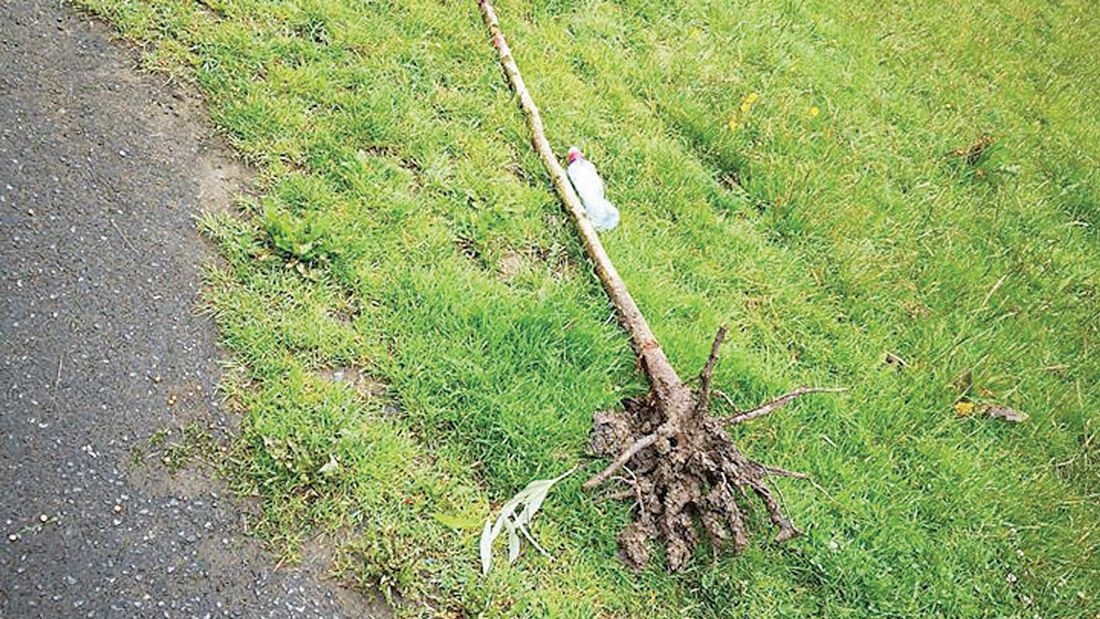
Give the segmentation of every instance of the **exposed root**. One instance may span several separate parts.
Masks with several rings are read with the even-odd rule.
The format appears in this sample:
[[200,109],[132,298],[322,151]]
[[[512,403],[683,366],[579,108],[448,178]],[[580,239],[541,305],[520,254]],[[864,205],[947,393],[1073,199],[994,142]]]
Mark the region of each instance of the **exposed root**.
[[769,475],[776,476],[800,479],[810,479],[810,476],[804,473],[788,470],[778,467],[764,465],[765,472]]
[[799,532],[784,515],[764,480],[770,475],[799,475],[759,464],[741,455],[727,435],[723,424],[737,423],[766,414],[807,393],[826,390],[805,388],[726,421],[709,415],[713,371],[726,330],[722,327],[713,343],[710,356],[701,373],[698,394],[687,387],[675,371],[612,262],[547,139],[542,118],[516,64],[490,0],[476,0],[505,75],[522,108],[535,149],[626,332],[651,389],[647,397],[624,401],[624,411],[595,413],[591,450],[613,461],[584,485],[589,488],[605,483],[620,469],[631,471],[636,519],[619,536],[622,559],[637,569],[648,563],[649,543],[654,539],[666,545],[669,569],[683,570],[698,543],[699,529],[717,546],[738,551],[747,545],[746,521],[738,501],[755,494],[763,503],[772,523],[779,529],[777,539],[784,542]]
[[728,425],[734,425],[748,421],[768,414],[777,410],[797,398],[806,395],[816,393],[833,393],[846,391],[846,388],[831,388],[809,387],[804,386],[792,391],[749,411],[741,413],[735,416],[725,419],[724,423]]
[[584,483],[583,487],[587,489],[593,488],[603,483],[609,477],[640,451],[654,444],[658,438],[657,434],[648,434],[638,439],[626,449],[607,467],[602,471]]
[[618,500],[624,500],[630,498],[636,498],[637,492],[632,485],[631,488],[623,490],[612,492],[602,496],[601,499],[605,501]]
[[[700,377],[699,391],[691,394],[686,410],[676,411],[652,393],[642,398],[625,400],[623,412],[600,412],[595,415],[591,449],[598,455],[613,458],[611,464],[584,484],[587,489],[606,483],[616,471],[624,467],[631,472],[630,488],[607,496],[637,501],[636,520],[619,535],[621,559],[630,567],[638,570],[649,561],[650,543],[656,541],[665,546],[669,570],[684,570],[703,534],[717,548],[738,552],[748,544],[745,509],[749,497],[757,497],[778,532],[775,539],[781,543],[801,533],[783,512],[778,500],[765,481],[772,476],[806,479],[805,474],[758,463],[741,454],[724,430],[729,420],[709,415],[710,385],[718,351],[726,331],[719,332]],[[742,415],[762,416],[807,393],[839,390],[802,388]]]
[[724,324],[719,329],[712,343],[711,351],[700,375],[700,389],[698,405],[701,414],[705,415],[709,410],[711,395],[711,384],[713,375],[713,371],[718,359],[718,353],[727,333],[727,328]]

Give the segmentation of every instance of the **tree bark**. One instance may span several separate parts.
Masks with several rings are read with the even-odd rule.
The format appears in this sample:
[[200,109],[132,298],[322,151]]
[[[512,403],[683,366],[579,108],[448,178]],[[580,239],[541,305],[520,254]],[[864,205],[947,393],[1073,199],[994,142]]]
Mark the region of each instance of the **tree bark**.
[[682,382],[673,368],[604,248],[595,229],[588,219],[585,209],[547,140],[541,115],[525,83],[500,27],[496,13],[488,0],[479,0],[479,6],[504,70],[513,89],[517,96],[531,132],[531,141],[581,239],[587,254],[595,266],[599,278],[616,309],[621,322],[631,337],[631,343],[654,390],[662,400],[679,398],[685,390]]
[[[787,541],[800,533],[784,515],[764,480],[771,475],[794,476],[801,475],[752,461],[741,454],[726,434],[723,420],[710,415],[711,379],[726,330],[720,328],[701,376],[699,394],[688,387],[675,371],[605,250],[581,202],[546,137],[542,117],[526,85],[503,34],[496,13],[488,0],[477,1],[509,84],[517,95],[531,133],[531,141],[580,237],[585,250],[629,337],[652,391],[644,398],[624,400],[622,411],[596,412],[591,446],[594,453],[611,458],[611,463],[583,485],[590,489],[604,484],[621,468],[630,472],[631,492],[614,492],[616,498],[636,498],[635,521],[620,533],[620,556],[629,567],[640,568],[648,561],[650,541],[660,541],[666,548],[670,570],[684,569],[697,544],[700,527],[717,547],[730,546],[735,553],[747,544],[744,518],[736,502],[754,494],[762,501],[772,523],[779,529],[777,541]],[[767,414],[803,394],[824,390],[803,388],[735,418],[739,422]]]

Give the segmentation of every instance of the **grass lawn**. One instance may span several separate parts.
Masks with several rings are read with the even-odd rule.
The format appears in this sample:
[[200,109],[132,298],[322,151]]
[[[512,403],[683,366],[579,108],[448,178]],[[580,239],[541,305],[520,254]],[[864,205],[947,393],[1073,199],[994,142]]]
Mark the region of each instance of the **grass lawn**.
[[[1100,23],[1091,0],[970,2],[653,0],[497,2],[500,19],[558,151],[578,144],[601,169],[624,222],[603,241],[682,376],[697,373],[720,323],[732,328],[714,380],[743,409],[800,384],[848,386],[847,394],[810,398],[735,430],[736,441],[755,459],[812,474],[816,484],[779,479],[788,512],[807,535],[780,547],[757,508],[750,548],[735,558],[700,549],[687,573],[668,575],[661,559],[636,576],[615,561],[617,531],[629,520],[628,505],[596,502],[578,486],[599,465],[584,456],[591,414],[646,389],[627,342],[534,153],[473,0],[77,0],[141,44],[146,65],[197,85],[218,128],[259,175],[260,196],[200,223],[226,261],[210,271],[206,301],[234,358],[223,385],[243,420],[225,467],[241,491],[262,496],[261,534],[292,559],[302,539],[324,530],[337,540],[339,576],[385,593],[406,615],[728,617],[1100,617],[1100,171]],[[529,550],[481,579],[475,544],[486,514],[533,479],[555,476],[578,463],[587,467],[557,486],[533,527],[553,562]],[[1031,415],[1023,424],[955,413],[959,399],[1003,404]]]

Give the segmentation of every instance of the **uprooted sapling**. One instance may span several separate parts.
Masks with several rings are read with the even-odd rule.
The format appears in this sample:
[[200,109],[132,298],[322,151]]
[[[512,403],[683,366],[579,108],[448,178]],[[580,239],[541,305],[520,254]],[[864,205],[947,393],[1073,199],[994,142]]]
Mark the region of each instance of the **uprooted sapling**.
[[518,97],[532,135],[532,142],[562,201],[630,340],[652,389],[645,397],[626,401],[622,412],[596,412],[592,443],[594,452],[612,459],[611,464],[584,484],[590,489],[602,485],[622,469],[628,475],[618,477],[629,489],[615,495],[636,500],[635,520],[619,536],[622,555],[627,564],[636,568],[647,563],[649,541],[659,541],[666,546],[670,570],[684,569],[699,539],[699,529],[717,546],[739,550],[747,544],[746,517],[741,505],[752,495],[762,501],[772,523],[779,529],[777,539],[784,542],[800,533],[782,511],[766,481],[769,476],[803,477],[797,473],[764,465],[745,457],[730,439],[724,427],[764,415],[805,394],[833,389],[801,388],[753,410],[726,419],[710,415],[712,374],[726,330],[720,328],[700,377],[698,390],[692,390],[677,375],[607,254],[578,197],[547,140],[539,111],[526,87],[489,0],[477,0],[507,78]]
[[[759,463],[744,456],[729,438],[725,428],[769,413],[802,395],[839,389],[801,388],[749,411],[728,418],[710,415],[713,370],[726,332],[724,326],[717,335],[695,392],[681,383],[672,400],[662,400],[655,389],[642,398],[625,400],[623,412],[596,412],[591,443],[592,452],[613,459],[610,465],[584,484],[590,489],[615,479],[629,488],[609,496],[635,500],[635,521],[619,535],[621,555],[626,564],[637,569],[648,563],[650,540],[658,540],[666,546],[669,570],[677,571],[685,566],[699,540],[699,530],[705,533],[715,547],[739,551],[747,545],[746,520],[738,501],[754,495],[762,501],[772,523],[778,528],[777,542],[795,538],[800,532],[782,512],[774,494],[765,483],[768,476],[802,477],[806,475]],[[628,475],[614,476],[621,469]]]

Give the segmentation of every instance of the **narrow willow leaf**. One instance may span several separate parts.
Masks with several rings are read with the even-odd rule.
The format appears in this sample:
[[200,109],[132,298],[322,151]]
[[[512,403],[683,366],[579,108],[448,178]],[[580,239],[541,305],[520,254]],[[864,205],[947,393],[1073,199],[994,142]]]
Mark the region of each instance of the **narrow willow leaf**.
[[525,527],[517,527],[523,535],[542,555],[548,559],[553,560],[553,556],[548,553],[533,537]]
[[487,517],[480,541],[480,555],[483,575],[487,575],[491,566],[492,544],[495,536],[492,534],[493,529],[490,518]]
[[507,530],[508,536],[508,556],[509,564],[514,563],[517,558],[518,558],[520,549],[520,539],[515,526],[509,526]]
[[487,518],[479,544],[483,574],[487,574],[491,566],[492,545],[503,530],[507,528],[508,540],[508,556],[510,564],[518,558],[521,541],[518,533],[523,534],[542,554],[550,558],[549,554],[537,544],[526,528],[546,499],[551,488],[574,471],[576,466],[565,473],[552,479],[532,481],[523,489],[502,506],[495,522]]
[[559,476],[549,480],[538,480],[530,483],[524,491],[526,505],[523,511],[517,519],[524,527],[530,522],[545,500],[551,488],[557,483],[572,473],[576,467],[568,471]]

